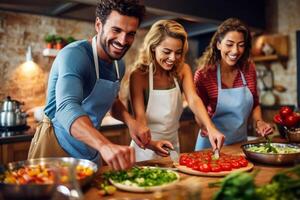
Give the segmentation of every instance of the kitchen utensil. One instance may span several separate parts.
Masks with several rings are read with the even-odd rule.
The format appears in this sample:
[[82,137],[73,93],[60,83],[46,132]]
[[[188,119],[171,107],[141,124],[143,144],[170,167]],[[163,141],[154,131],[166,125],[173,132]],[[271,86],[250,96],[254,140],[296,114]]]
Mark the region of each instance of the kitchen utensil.
[[88,160],[82,159],[77,159],[69,157],[64,158],[47,158],[33,159],[24,161],[14,162],[10,163],[5,166],[0,167],[0,191],[4,198],[5,199],[23,199],[21,200],[30,199],[49,199],[53,193],[55,189],[54,184],[27,184],[23,185],[13,184],[7,184],[2,182],[1,178],[4,175],[5,171],[10,170],[10,171],[18,169],[25,166],[39,165],[52,167],[53,165],[62,164],[62,165],[67,164],[75,164],[90,168],[94,171],[93,175],[87,177],[79,181],[80,186],[84,186],[90,182],[94,176],[98,169],[96,164]]
[[219,159],[219,150],[217,147],[214,151],[213,157],[216,161],[217,160]]
[[[249,148],[255,146],[265,146],[267,142],[259,142],[255,143],[250,143],[242,145],[241,147],[247,158],[248,159],[257,162],[269,165],[287,165],[294,164],[296,160],[300,158],[300,152],[298,153],[261,153],[250,151]],[[271,145],[277,147],[288,147],[300,150],[300,146],[295,144],[280,143],[276,143],[272,142]]]
[[8,96],[2,101],[1,101],[0,120],[0,126],[3,127],[9,127],[22,126],[26,125],[26,121],[27,115],[25,112],[22,112],[21,107],[24,103],[20,103],[19,101],[11,99],[11,98],[12,97]]
[[27,114],[24,112],[22,112],[18,110],[16,111],[4,111],[0,112],[0,126],[5,127],[9,127],[22,126],[26,125],[27,121],[26,123]]
[[179,156],[176,150],[174,149],[170,149],[169,147],[165,146],[162,147],[167,151],[168,151],[168,153],[170,157],[173,162],[174,163],[178,163],[179,161]]
[[22,103],[16,100],[11,99],[11,98],[12,97],[8,96],[3,100],[1,102],[1,111],[14,111],[20,108],[20,105],[22,105],[25,103]]

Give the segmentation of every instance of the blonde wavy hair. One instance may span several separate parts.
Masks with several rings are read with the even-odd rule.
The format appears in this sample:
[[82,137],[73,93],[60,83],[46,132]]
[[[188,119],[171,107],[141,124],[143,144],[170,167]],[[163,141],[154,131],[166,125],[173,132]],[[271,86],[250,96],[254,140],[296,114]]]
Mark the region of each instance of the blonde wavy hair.
[[220,50],[217,49],[217,42],[221,42],[224,38],[227,33],[233,31],[235,31],[243,33],[245,41],[245,50],[242,56],[238,61],[237,63],[237,67],[241,68],[245,67],[246,69],[248,66],[251,47],[251,40],[252,40],[250,32],[248,27],[240,20],[236,18],[229,18],[222,23],[214,34],[208,46],[205,51],[202,55],[198,60],[197,63],[198,69],[205,71],[215,67],[216,63],[220,61],[221,59],[221,55]]
[[183,45],[183,49],[181,58],[179,62],[175,63],[175,65],[170,72],[171,75],[176,76],[178,71],[183,65],[185,60],[185,56],[188,49],[187,33],[182,25],[177,22],[173,20],[160,20],[153,24],[148,32],[145,37],[142,47],[139,52],[138,58],[134,65],[133,70],[139,68],[144,72],[148,72],[150,63],[154,63],[154,72],[155,70],[155,54],[153,50],[167,37],[177,38],[181,40]]

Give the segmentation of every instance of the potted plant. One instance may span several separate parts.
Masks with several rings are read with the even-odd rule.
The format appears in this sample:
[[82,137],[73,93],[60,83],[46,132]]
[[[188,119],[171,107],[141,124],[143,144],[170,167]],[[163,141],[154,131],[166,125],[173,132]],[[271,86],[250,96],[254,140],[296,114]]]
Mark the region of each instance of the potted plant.
[[56,36],[55,41],[56,41],[56,45],[55,46],[57,50],[59,50],[63,48],[64,44],[63,45],[64,39],[60,36]]
[[49,34],[45,36],[44,39],[44,40],[46,44],[46,48],[50,48],[49,49],[53,48],[53,46],[55,42],[55,35],[51,34]]

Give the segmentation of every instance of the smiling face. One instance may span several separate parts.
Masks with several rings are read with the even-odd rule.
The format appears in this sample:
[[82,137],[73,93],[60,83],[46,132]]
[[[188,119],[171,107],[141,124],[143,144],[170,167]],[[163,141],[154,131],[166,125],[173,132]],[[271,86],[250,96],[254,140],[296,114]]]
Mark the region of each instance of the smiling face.
[[178,63],[182,57],[183,47],[183,42],[179,39],[174,38],[172,37],[168,37],[168,36],[154,49],[155,55],[155,59],[157,64],[163,69],[168,71],[172,70],[172,69],[176,63]]
[[122,15],[116,11],[112,11],[106,20],[105,24],[102,23],[98,17],[95,25],[97,33],[97,42],[98,52],[101,58],[108,61],[121,59],[127,51],[131,46],[134,40],[136,32],[139,26],[139,22],[138,18]]
[[221,64],[224,65],[232,66],[236,65],[238,61],[242,56],[245,50],[245,41],[243,33],[235,31],[231,31],[227,33],[221,41],[222,42],[217,42],[217,48],[220,52],[221,56]]

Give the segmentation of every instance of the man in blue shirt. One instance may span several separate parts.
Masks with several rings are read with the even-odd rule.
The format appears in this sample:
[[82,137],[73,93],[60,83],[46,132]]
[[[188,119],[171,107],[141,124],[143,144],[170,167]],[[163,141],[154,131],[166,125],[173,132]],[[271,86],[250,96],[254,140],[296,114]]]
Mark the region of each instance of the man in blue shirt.
[[132,166],[135,162],[135,158],[134,151],[131,147],[118,145],[112,143],[100,133],[98,129],[105,114],[111,109],[112,116],[124,122],[128,126],[130,134],[134,141],[142,148],[151,140],[149,129],[132,118],[118,97],[120,83],[125,71],[124,63],[121,59],[133,43],[136,32],[144,15],[145,10],[144,6],[139,4],[138,0],[100,0],[96,9],[96,18],[95,27],[97,34],[91,41],[85,40],[75,42],[67,46],[60,51],[54,62],[50,72],[47,94],[47,103],[44,111],[45,115],[44,119],[39,126],[31,143],[28,158],[71,156],[77,158],[88,159],[100,164],[100,154],[105,162],[115,170],[126,169]]

